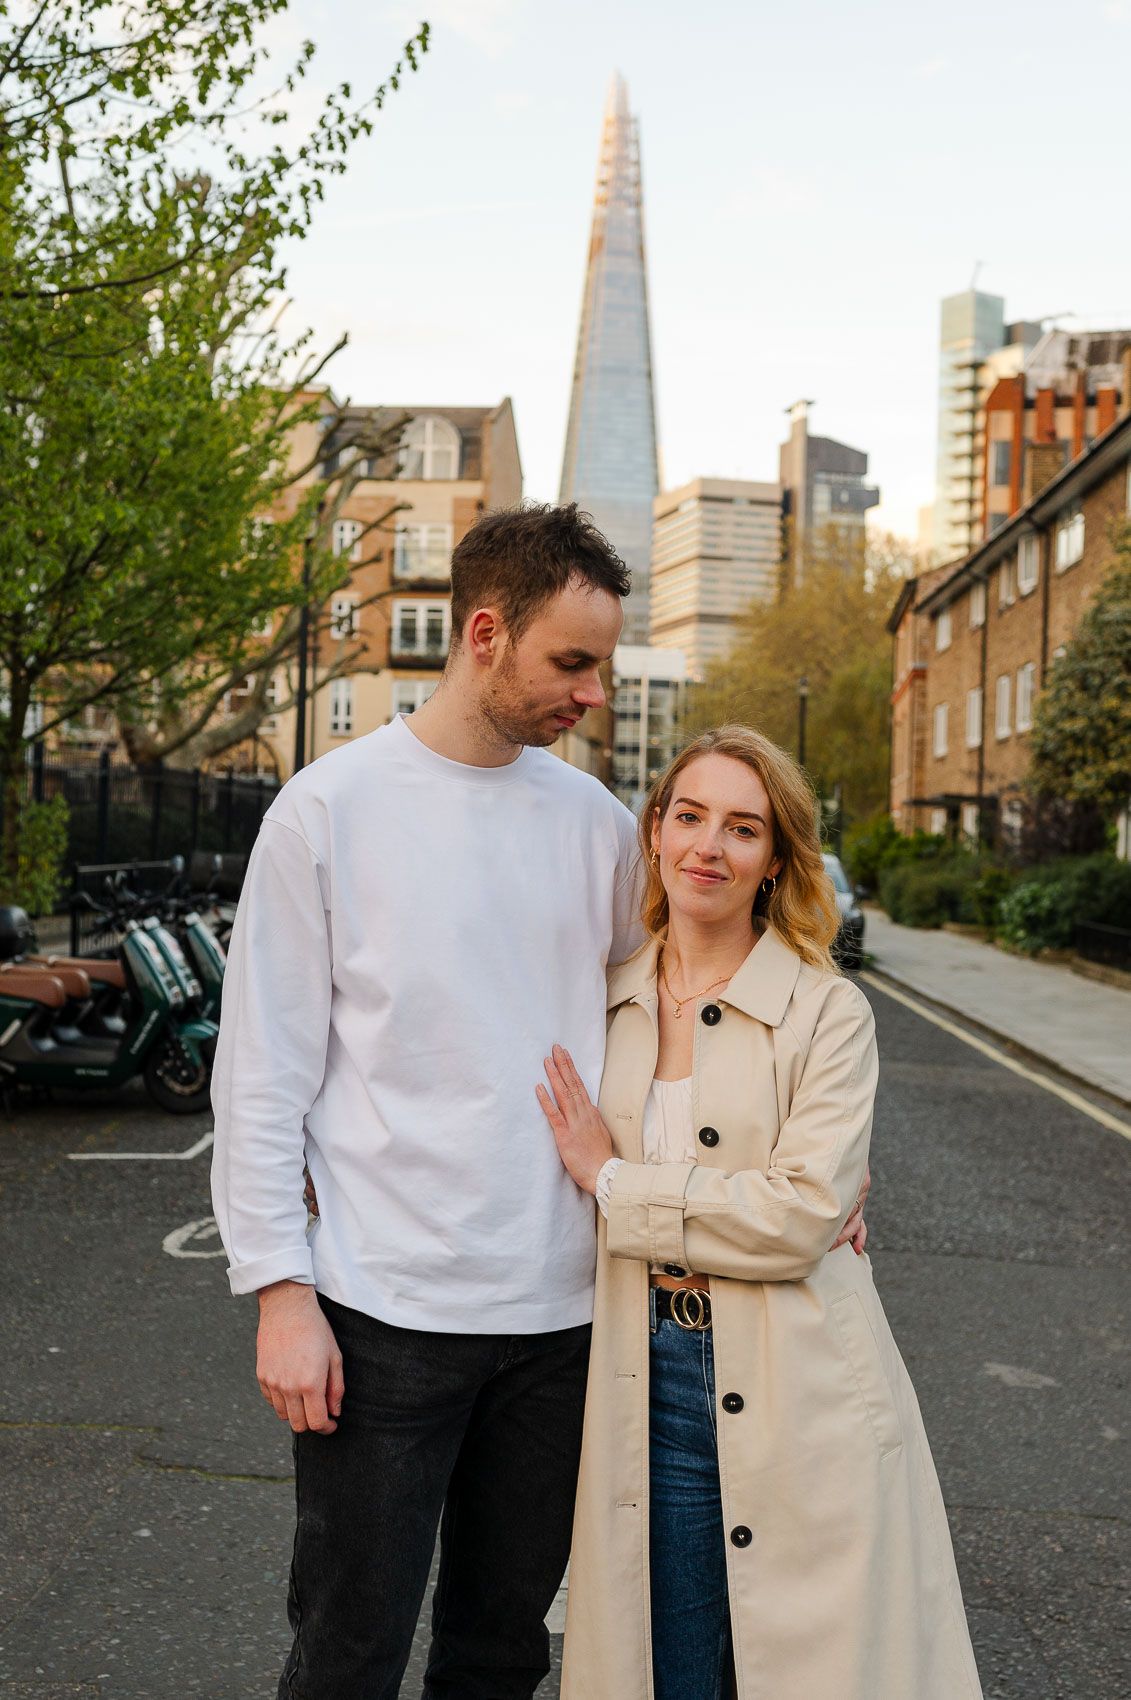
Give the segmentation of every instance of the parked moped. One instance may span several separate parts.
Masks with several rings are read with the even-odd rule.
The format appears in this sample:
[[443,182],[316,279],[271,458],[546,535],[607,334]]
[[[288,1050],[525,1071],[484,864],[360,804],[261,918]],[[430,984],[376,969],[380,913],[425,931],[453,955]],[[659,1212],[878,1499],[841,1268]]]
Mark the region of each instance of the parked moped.
[[194,1113],[207,1108],[217,1025],[189,1009],[187,992],[156,939],[133,919],[127,920],[115,957],[102,961],[56,957],[33,957],[34,933],[23,909],[0,906],[0,1088],[8,1097],[14,1088],[113,1088],[140,1073],[154,1102],[175,1113]]

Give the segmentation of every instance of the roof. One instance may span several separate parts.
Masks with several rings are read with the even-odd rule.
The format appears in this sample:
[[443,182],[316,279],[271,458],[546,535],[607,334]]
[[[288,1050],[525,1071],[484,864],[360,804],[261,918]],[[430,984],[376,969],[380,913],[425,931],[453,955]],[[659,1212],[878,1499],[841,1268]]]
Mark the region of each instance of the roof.
[[1081,498],[1131,456],[1131,413],[1113,423],[1087,450],[1068,465],[991,537],[957,564],[952,572],[916,604],[916,611],[934,612],[944,607],[972,581],[982,578],[1016,547],[1021,537],[1032,530],[1044,530],[1062,508]]

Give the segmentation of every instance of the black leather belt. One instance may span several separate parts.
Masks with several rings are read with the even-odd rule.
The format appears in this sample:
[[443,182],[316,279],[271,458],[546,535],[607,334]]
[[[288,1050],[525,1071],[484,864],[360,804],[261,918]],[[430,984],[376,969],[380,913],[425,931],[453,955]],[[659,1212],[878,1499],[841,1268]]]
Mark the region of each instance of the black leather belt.
[[656,1322],[669,1319],[684,1329],[690,1331],[704,1331],[710,1329],[712,1325],[710,1293],[702,1289],[687,1287],[670,1290],[661,1286],[656,1286],[651,1289],[654,1296]]

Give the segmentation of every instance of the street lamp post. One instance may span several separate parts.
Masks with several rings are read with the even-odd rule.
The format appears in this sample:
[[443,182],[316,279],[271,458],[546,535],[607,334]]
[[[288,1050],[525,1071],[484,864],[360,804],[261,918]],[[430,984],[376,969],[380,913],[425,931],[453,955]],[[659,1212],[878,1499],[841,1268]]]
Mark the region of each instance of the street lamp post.
[[800,767],[805,768],[806,750],[806,718],[809,689],[807,677],[803,675],[799,681],[798,694],[798,762]]

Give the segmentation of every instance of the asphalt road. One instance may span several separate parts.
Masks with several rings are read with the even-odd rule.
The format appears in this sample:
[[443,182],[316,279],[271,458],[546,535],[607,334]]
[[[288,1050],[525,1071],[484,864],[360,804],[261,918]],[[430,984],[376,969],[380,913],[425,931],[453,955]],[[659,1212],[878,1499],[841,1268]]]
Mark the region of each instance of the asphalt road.
[[[0,1211],[5,1289],[0,1362],[0,1700],[107,1696],[119,1700],[271,1700],[288,1639],[283,1608],[293,1507],[287,1438],[253,1383],[253,1305],[230,1299],[210,1215],[207,1150],[182,1160],[73,1161],[70,1154],[188,1151],[209,1132],[209,1120],[163,1117],[133,1092],[100,1101],[25,1108],[0,1128]],[[947,1502],[987,1700],[1131,1700],[1131,1470],[1131,1269],[1131,1143],[871,988],[884,1064],[874,1144],[870,1247],[880,1291],[918,1390]],[[422,1637],[402,1693],[418,1696]]]

